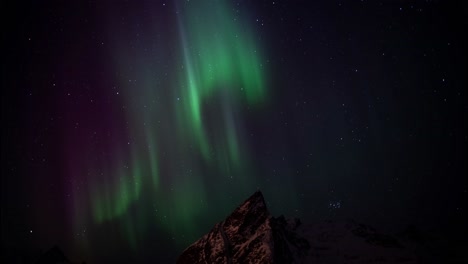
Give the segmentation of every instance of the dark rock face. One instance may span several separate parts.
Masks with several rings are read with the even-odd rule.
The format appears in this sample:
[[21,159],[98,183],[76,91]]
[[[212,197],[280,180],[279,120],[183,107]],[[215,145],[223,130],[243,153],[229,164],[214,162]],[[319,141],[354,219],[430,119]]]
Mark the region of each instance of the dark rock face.
[[309,242],[304,238],[298,235],[297,229],[301,224],[300,219],[295,219],[287,221],[284,216],[281,216],[277,218],[271,218],[271,225],[273,230],[274,246],[274,255],[276,263],[292,263],[296,262],[305,258],[310,247]]
[[396,238],[392,236],[380,233],[372,227],[350,220],[345,221],[329,221],[301,226],[300,233],[307,237],[309,242],[312,246],[310,253],[305,262],[306,263],[354,263],[358,264],[365,263],[386,263],[390,264],[403,263],[407,264],[414,263],[421,263],[415,254],[413,249],[409,248]]
[[216,224],[214,228],[207,234],[186,249],[179,258],[177,263],[289,263],[300,262],[307,254],[307,252],[310,247],[306,239],[302,238],[295,232],[300,223],[298,220],[288,222],[283,216],[276,218],[271,217],[267,208],[262,194],[258,191],[237,208],[233,213],[220,223]]
[[351,220],[334,222],[330,221],[320,222],[313,224],[303,224],[297,219],[287,219],[283,216],[272,217],[269,213],[261,192],[256,192],[233,212],[223,221],[215,225],[211,231],[186,249],[179,258],[177,263],[272,263],[354,263],[358,264],[365,263],[421,263],[411,247],[392,236],[380,233],[372,227]]
[[355,235],[359,237],[365,238],[367,243],[371,244],[386,247],[403,248],[403,246],[394,238],[390,236],[384,234],[380,234],[376,232],[376,230],[370,227],[363,224],[357,224],[359,225],[355,228],[350,231]]

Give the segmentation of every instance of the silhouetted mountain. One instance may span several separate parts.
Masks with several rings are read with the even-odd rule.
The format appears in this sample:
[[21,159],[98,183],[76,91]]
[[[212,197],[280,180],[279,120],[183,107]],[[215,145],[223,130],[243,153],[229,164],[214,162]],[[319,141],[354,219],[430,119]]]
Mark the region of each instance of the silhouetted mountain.
[[412,249],[406,247],[395,237],[385,234],[380,233],[372,227],[350,220],[346,221],[327,221],[315,224],[304,225],[299,231],[306,236],[311,245],[311,249],[309,254],[305,263],[389,263],[420,263],[417,257]]
[[288,221],[283,217],[274,218],[270,216],[263,197],[262,193],[258,191],[255,193],[235,210],[223,221],[215,225],[213,229],[199,240],[187,248],[178,259],[177,263],[286,263],[299,262],[303,261],[310,247],[306,239],[298,235],[295,231],[300,224],[299,220]]
[[262,194],[258,191],[238,207],[223,221],[215,225],[211,231],[186,249],[180,256],[177,263],[420,263],[412,250],[406,247],[395,237],[377,232],[373,227],[351,221],[336,222],[328,221],[317,224],[304,225],[297,219],[288,220],[283,216],[275,218],[270,215],[267,208]]

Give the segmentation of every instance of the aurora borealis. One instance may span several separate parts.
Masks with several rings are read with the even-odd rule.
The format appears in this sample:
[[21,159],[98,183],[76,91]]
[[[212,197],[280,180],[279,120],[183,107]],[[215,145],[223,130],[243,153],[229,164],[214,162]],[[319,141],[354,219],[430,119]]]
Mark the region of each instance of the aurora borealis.
[[2,115],[1,230],[2,248],[11,258],[1,263],[22,263],[16,255],[34,257],[57,244],[73,261],[91,263],[173,263],[179,253],[220,221],[240,203],[258,189],[262,191],[272,214],[299,218],[305,223],[328,219],[353,219],[391,232],[401,230],[411,224],[444,234],[465,234],[467,218],[467,171],[466,36],[464,26],[463,4],[449,1],[276,1],[213,0],[72,1],[45,0],[28,3],[9,3],[2,9],[13,15],[6,22],[4,57],[2,64]]
[[[247,26],[245,22],[233,20],[229,3],[218,1],[215,5],[205,2],[185,4],[175,19],[177,33],[172,36],[179,45],[172,47],[174,51],[166,73],[161,74],[161,67],[154,62],[160,56],[165,56],[167,51],[157,43],[142,43],[138,50],[129,52],[130,46],[122,45],[121,35],[109,34],[111,65],[106,66],[130,78],[117,78],[110,92],[122,98],[123,109],[116,115],[126,124],[106,133],[113,139],[101,149],[106,155],[99,155],[93,160],[86,160],[79,154],[68,172],[88,186],[86,191],[79,190],[80,182],[72,182],[70,186],[73,198],[74,229],[79,232],[87,226],[117,223],[117,229],[125,238],[131,248],[137,250],[151,226],[156,226],[174,238],[176,244],[184,245],[196,238],[200,224],[205,222],[213,209],[219,212],[226,211],[226,205],[233,206],[242,195],[233,192],[227,197],[213,201],[209,193],[217,193],[217,186],[229,186],[235,190],[256,190],[256,181],[248,150],[249,146],[244,143],[245,132],[243,128],[242,107],[261,108],[267,99],[267,73],[263,64],[261,43],[255,43],[254,33],[241,29]],[[72,137],[68,142],[70,149],[83,149],[78,153],[93,153],[94,143],[78,146]],[[214,11],[208,15],[197,12],[209,7]],[[146,53],[153,53],[154,61],[148,59]],[[152,29],[146,29],[145,34],[153,34]]]
[[[131,46],[122,45],[121,36],[109,36],[112,63],[109,67],[125,76],[133,77],[116,79],[115,93],[122,96],[123,109],[120,114],[125,127],[107,133],[115,140],[102,150],[107,153],[105,157],[99,156],[93,161],[87,161],[79,168],[72,166],[69,171],[89,184],[89,191],[77,191],[76,184],[72,183],[76,221],[73,226],[78,230],[88,225],[104,225],[110,222],[117,222],[119,232],[125,234],[130,247],[136,249],[150,226],[156,225],[175,238],[176,242],[185,245],[195,238],[197,225],[208,212],[206,191],[213,192],[206,184],[230,185],[234,189],[254,190],[256,181],[249,164],[248,147],[244,143],[243,119],[240,108],[244,106],[259,108],[266,100],[267,94],[266,79],[260,43],[256,43],[254,33],[241,29],[248,26],[241,21],[236,22],[227,1],[202,2],[185,3],[183,8],[178,9],[176,20],[178,34],[173,34],[179,45],[173,45],[174,52],[167,68],[167,75],[161,76],[161,69],[144,53],[153,53],[154,59],[168,52],[164,48],[143,43],[139,50],[130,53]],[[221,209],[230,202],[222,201],[218,203],[210,201],[210,207]],[[219,179],[203,176],[207,171]],[[198,12],[208,8],[213,11],[208,14]],[[150,28],[144,34],[153,34]],[[70,144],[76,144],[72,138]]]

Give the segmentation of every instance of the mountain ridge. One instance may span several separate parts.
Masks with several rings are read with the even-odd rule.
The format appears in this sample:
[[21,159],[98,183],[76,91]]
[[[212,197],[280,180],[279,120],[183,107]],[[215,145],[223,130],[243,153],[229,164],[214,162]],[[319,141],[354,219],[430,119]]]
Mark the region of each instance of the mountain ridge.
[[266,205],[263,195],[260,191],[256,192],[235,209],[226,219],[216,224],[210,232],[183,251],[176,263],[287,263],[299,261],[307,255],[305,253],[310,247],[306,239],[296,234],[295,229],[300,223],[299,219],[287,221],[283,216],[276,218],[271,216]]
[[407,243],[403,243],[395,237],[381,233],[370,226],[353,221],[328,221],[312,224],[303,224],[298,218],[288,219],[282,215],[275,217],[271,216],[262,193],[260,191],[256,191],[221,222],[215,224],[210,231],[184,250],[177,260],[178,264],[191,263],[319,263],[407,263],[420,263],[420,259],[415,253],[413,247],[407,247]]

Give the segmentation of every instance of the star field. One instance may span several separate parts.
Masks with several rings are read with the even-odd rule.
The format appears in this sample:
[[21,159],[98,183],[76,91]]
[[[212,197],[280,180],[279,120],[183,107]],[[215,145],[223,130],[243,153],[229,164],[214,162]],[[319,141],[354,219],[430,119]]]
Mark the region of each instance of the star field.
[[51,1],[11,7],[12,16],[3,35],[7,46],[2,64],[2,139],[1,226],[2,250],[44,250],[58,244],[74,259],[95,262],[174,262],[178,253],[203,234],[258,188],[263,191],[271,213],[301,218],[305,222],[333,219],[352,218],[393,232],[411,224],[440,232],[448,237],[466,233],[467,205],[467,122],[466,5],[460,1],[278,1],[178,0],[170,1],[67,2]]

